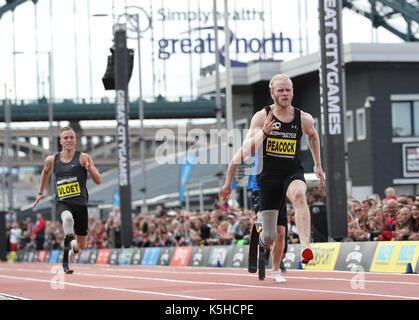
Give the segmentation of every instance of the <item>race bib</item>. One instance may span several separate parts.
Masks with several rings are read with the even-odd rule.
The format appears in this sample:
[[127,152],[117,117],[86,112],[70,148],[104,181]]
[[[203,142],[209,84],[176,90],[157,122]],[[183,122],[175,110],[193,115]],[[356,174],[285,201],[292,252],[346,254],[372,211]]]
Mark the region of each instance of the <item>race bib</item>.
[[272,138],[268,137],[266,143],[266,152],[269,153],[276,155],[281,155],[294,156],[296,152],[296,145],[297,141],[295,140],[283,139]]
[[80,185],[75,176],[74,178],[70,178],[59,181],[57,181],[57,189],[58,197],[60,200],[77,196],[79,196],[81,193]]

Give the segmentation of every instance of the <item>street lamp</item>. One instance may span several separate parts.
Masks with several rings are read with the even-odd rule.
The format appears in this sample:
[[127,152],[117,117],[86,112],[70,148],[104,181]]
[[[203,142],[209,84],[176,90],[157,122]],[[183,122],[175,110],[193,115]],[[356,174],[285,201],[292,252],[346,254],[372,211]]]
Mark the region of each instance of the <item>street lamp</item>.
[[[54,116],[53,113],[54,87],[53,68],[53,59],[51,51],[39,51],[36,53],[48,54],[48,77],[49,87],[48,110],[48,115],[49,127],[48,132],[49,140],[49,144],[50,154],[54,154],[55,150],[54,146],[53,123]],[[54,193],[55,185],[54,180],[51,176],[50,180],[51,198],[51,219],[54,223],[56,216],[56,212],[54,202]],[[19,54],[25,54],[25,52],[19,51],[12,52],[14,55]]]

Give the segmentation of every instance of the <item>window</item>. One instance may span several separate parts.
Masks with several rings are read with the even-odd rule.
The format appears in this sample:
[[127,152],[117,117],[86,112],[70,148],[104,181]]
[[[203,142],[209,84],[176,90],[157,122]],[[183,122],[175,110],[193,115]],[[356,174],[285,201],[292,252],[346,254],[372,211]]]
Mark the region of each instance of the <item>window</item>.
[[353,142],[354,138],[354,133],[353,116],[353,112],[351,109],[350,111],[346,111],[345,122],[345,137],[347,142]]
[[361,109],[357,109],[356,112],[356,120],[357,136],[357,140],[362,140],[366,139],[366,122],[365,109],[363,108]]
[[411,109],[410,102],[392,102],[392,129],[394,137],[401,137],[412,136],[412,132]]
[[392,122],[392,133],[393,137],[419,137],[419,101],[393,101],[391,106]]
[[[300,147],[302,151],[308,150],[309,148],[307,137],[304,133],[300,141]],[[321,135],[319,131],[319,122],[318,118],[313,118],[314,126],[315,129],[319,136],[319,140]]]

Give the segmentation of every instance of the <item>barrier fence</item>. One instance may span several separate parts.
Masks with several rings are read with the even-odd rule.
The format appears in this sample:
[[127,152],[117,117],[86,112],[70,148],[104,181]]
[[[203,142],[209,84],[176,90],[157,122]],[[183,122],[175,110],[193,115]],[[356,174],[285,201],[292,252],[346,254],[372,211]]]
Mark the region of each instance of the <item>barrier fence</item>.
[[[389,241],[387,242],[335,242],[313,243],[312,247],[314,254],[314,259],[307,265],[303,265],[302,269],[311,270],[326,270],[383,272],[404,273],[409,266],[414,273],[419,272],[419,241]],[[76,255],[74,263],[83,264],[134,265],[153,266],[191,266],[214,267],[247,268],[248,256],[248,245],[231,245],[230,246],[176,247],[159,247],[112,249],[86,249]],[[9,263],[20,262],[62,263],[62,250],[23,250],[16,252],[9,252],[7,257]],[[301,267],[300,260],[300,245],[290,244],[283,264],[289,269],[296,269]],[[267,267],[272,268],[272,257]]]

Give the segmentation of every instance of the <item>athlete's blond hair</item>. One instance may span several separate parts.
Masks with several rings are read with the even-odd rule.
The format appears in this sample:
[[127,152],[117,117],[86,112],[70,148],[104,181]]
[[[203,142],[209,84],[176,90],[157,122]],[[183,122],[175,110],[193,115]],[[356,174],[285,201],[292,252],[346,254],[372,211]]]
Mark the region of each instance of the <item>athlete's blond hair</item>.
[[61,136],[61,133],[65,131],[70,131],[70,130],[74,132],[76,134],[75,130],[71,127],[70,126],[66,126],[62,128],[61,129],[59,132],[59,136]]
[[269,88],[272,89],[274,81],[279,80],[288,80],[290,83],[292,87],[293,85],[293,83],[289,76],[285,74],[275,74],[277,75],[273,76],[269,83]]

